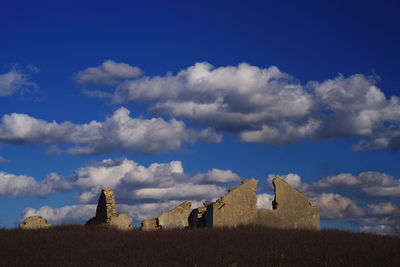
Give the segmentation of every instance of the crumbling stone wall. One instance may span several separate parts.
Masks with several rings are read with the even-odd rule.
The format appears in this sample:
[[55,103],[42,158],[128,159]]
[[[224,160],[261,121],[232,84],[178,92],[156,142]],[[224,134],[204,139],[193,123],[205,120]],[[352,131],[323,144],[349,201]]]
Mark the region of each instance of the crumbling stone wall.
[[141,224],[140,230],[145,231],[157,230],[160,229],[157,218],[152,219],[144,220],[143,220]]
[[26,218],[25,218],[19,226],[20,229],[28,230],[31,229],[43,229],[50,228],[51,226],[46,219],[40,216],[31,216]]
[[314,204],[300,192],[293,188],[285,181],[278,178],[273,179],[273,183],[275,190],[275,198],[273,202],[273,210],[257,209],[255,224],[276,228],[290,228],[294,229],[298,228],[309,229],[320,229],[320,219],[318,207]]
[[253,179],[244,180],[241,185],[232,187],[226,195],[220,198],[207,207],[205,214],[206,225],[209,227],[234,227],[240,225],[253,224],[257,208],[257,200],[256,193],[258,180],[251,178]]
[[158,225],[159,225],[161,229],[167,229],[184,228],[189,226],[188,219],[189,216],[192,210],[191,209],[191,202],[187,201],[185,201],[175,208],[169,211],[164,212],[159,215],[158,220]]
[[116,213],[116,204],[113,191],[108,188],[102,188],[98,203],[96,210],[96,216],[90,219],[86,223],[86,225],[101,224],[119,229],[120,230],[127,230],[132,229],[132,218],[127,215],[128,214],[122,213]]
[[190,210],[190,202],[185,202],[174,209],[170,211],[162,213],[158,218],[150,220],[146,220],[142,222],[142,230],[181,228],[189,226],[193,228],[204,227],[235,227],[241,225],[259,225],[274,228],[294,228],[319,229],[319,209],[306,197],[283,180],[278,178],[273,179],[273,183],[275,190],[275,198],[273,202],[273,210],[257,209],[257,195],[256,195],[258,180],[252,178],[244,181],[239,185],[231,188],[228,193],[214,202],[207,201],[202,204],[205,206]]
[[186,201],[169,211],[162,212],[159,217],[154,219],[144,220],[141,224],[141,231],[147,231],[161,229],[174,229],[185,228],[189,226],[189,216],[192,211],[191,206],[192,202]]
[[113,191],[111,189],[107,188],[102,188],[98,203],[96,210],[96,219],[100,221],[105,223],[109,223],[112,217],[116,215],[116,205]]

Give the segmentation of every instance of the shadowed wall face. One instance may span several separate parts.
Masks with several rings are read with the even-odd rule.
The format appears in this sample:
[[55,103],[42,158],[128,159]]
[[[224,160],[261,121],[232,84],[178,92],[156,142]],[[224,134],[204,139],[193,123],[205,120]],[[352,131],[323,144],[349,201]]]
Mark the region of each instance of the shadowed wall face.
[[113,192],[111,189],[106,188],[102,188],[101,194],[98,203],[96,210],[96,220],[97,220],[104,223],[110,223],[112,217],[116,215],[116,205]]
[[273,183],[275,189],[274,210],[257,209],[256,224],[276,228],[290,228],[319,229],[320,225],[319,208],[301,193],[292,187],[285,181],[278,178],[274,178]]
[[225,226],[232,227],[249,224],[253,224],[257,208],[257,200],[256,193],[258,180],[254,179],[243,180],[241,185],[232,187],[227,194],[208,207],[205,216],[207,226],[214,227],[223,227]]

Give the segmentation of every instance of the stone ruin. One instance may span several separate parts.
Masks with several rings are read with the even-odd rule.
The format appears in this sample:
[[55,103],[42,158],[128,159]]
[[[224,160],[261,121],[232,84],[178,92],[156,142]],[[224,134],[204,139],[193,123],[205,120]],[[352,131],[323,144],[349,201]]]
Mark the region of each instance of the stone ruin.
[[122,213],[116,213],[116,204],[113,191],[108,188],[102,188],[98,203],[96,210],[96,216],[90,219],[86,223],[86,225],[101,225],[108,226],[122,230],[128,230],[132,229],[132,218],[127,215],[128,214]]
[[244,180],[240,185],[232,187],[227,194],[213,202],[206,201],[202,204],[205,206],[191,210],[191,202],[185,201],[173,210],[161,213],[158,218],[143,221],[141,228],[144,231],[159,229],[163,229],[184,228],[189,227],[193,228],[208,227],[235,227],[241,225],[253,225],[264,226],[274,228],[309,229],[318,230],[320,226],[319,211],[318,207],[314,204],[300,192],[293,188],[285,181],[279,178],[272,179],[275,191],[275,198],[273,201],[273,210],[270,210],[257,208],[257,195],[256,195],[258,180],[252,179]]
[[24,230],[41,229],[46,229],[51,227],[51,226],[46,219],[40,216],[31,216],[26,218],[25,218],[19,226],[19,228]]
[[[241,184],[230,188],[227,194],[218,199],[214,202],[208,201],[203,202],[203,206],[191,210],[191,202],[185,201],[172,210],[161,213],[158,218],[148,220],[144,220],[141,224],[141,231],[164,229],[195,228],[208,227],[234,227],[242,225],[249,225],[264,226],[273,228],[308,229],[318,230],[320,227],[319,208],[301,193],[292,187],[285,181],[279,178],[272,179],[275,192],[275,197],[272,203],[273,210],[263,209],[257,208],[257,188],[258,180],[253,179],[243,180]],[[116,213],[116,204],[113,191],[107,188],[102,188],[96,211],[96,216],[87,221],[85,225],[102,225],[116,228],[122,230],[128,230],[132,229],[132,219],[126,213]],[[37,229],[48,228],[51,226],[45,219],[40,216],[32,216],[26,218],[20,225],[20,229]]]
[[164,212],[160,214],[158,218],[148,220],[144,220],[141,225],[141,230],[146,231],[160,229],[168,229],[185,228],[189,226],[189,219],[188,221],[189,216],[192,211],[191,206],[191,202],[185,201],[175,208],[169,211]]

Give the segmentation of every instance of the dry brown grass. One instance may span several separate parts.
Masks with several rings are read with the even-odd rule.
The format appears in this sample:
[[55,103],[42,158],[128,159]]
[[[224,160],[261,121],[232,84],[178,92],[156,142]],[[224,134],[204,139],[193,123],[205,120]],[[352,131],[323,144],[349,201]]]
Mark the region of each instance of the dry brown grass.
[[128,232],[122,232],[96,227],[70,226],[61,226],[46,230],[0,230],[0,266],[7,266],[400,266],[400,238],[391,236],[383,236],[368,234],[352,233],[334,230],[315,231],[295,230],[275,230],[257,227],[241,227],[233,229],[206,229],[142,232],[135,230]]

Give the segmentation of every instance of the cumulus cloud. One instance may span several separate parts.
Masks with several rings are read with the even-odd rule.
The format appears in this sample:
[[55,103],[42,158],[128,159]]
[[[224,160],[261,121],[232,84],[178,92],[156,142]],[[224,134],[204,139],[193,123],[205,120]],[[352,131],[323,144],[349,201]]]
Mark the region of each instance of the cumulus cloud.
[[352,174],[347,173],[337,174],[339,175],[324,178],[313,183],[312,186],[315,189],[320,190],[324,189],[351,188],[359,192],[368,197],[400,197],[400,179],[397,179],[394,177],[384,173],[376,172],[368,171],[370,172],[363,172],[354,177]]
[[45,179],[39,182],[32,177],[25,175],[17,175],[11,174],[4,172],[0,172],[0,195],[5,195],[13,197],[24,196],[32,196],[43,197],[48,195],[56,191],[61,191],[70,189],[71,185],[67,182],[60,176],[58,174],[54,173],[49,174]]
[[338,194],[328,193],[322,193],[318,198],[314,199],[320,209],[321,218],[329,219],[350,218],[363,216],[366,212],[361,208],[349,198],[342,196]]
[[10,96],[16,93],[17,92],[21,92],[28,91],[29,89],[37,87],[37,85],[29,79],[28,75],[26,74],[22,71],[15,68],[12,69],[6,73],[0,74],[0,97],[3,96]]
[[183,122],[173,119],[167,121],[161,118],[143,119],[130,117],[130,111],[123,107],[117,110],[103,122],[92,121],[85,124],[76,124],[69,122],[58,123],[54,121],[49,122],[31,117],[25,114],[13,113],[9,115],[3,115],[0,125],[0,143],[17,144],[42,144],[50,146],[60,144],[68,143],[78,145],[69,149],[69,154],[95,154],[130,151],[138,151],[144,153],[158,153],[166,151],[179,149],[183,143],[192,142],[221,142],[221,136],[210,129],[205,129],[201,131],[196,131],[191,129],[187,129]]
[[38,209],[28,208],[24,209],[21,216],[21,220],[27,217],[36,215],[41,216],[47,219],[52,225],[73,224],[83,224],[89,219],[95,215],[96,209],[96,205],[72,205],[68,206],[64,206],[59,208],[53,208],[48,206],[44,206]]
[[345,77],[340,74],[335,78],[322,81],[311,81],[303,85],[288,74],[281,71],[276,67],[262,68],[244,63],[235,66],[215,67],[203,61],[180,71],[174,75],[170,73],[164,76],[143,77],[135,80],[128,80],[118,85],[112,95],[95,91],[90,95],[111,98],[114,103],[123,103],[133,101],[148,102],[150,112],[186,118],[194,123],[205,125],[222,130],[237,133],[243,142],[261,142],[274,145],[289,143],[305,139],[322,140],[341,137],[361,137],[360,143],[354,145],[355,150],[391,148],[395,149],[400,148],[400,102],[397,96],[386,97],[376,85],[377,78],[358,74]]
[[[210,199],[218,197],[226,192],[226,188],[210,184],[202,184],[184,173],[183,167],[181,161],[172,161],[168,163],[154,163],[147,167],[140,165],[133,161],[126,159],[108,159],[88,165],[77,170],[73,177],[74,183],[78,188],[88,188],[80,194],[77,199],[79,203],[92,203],[96,201],[100,187],[105,186],[112,188],[117,192],[119,197],[123,202],[127,202],[149,200],[168,200],[195,199],[199,200],[204,199]],[[213,172],[225,174],[223,170],[213,169]],[[237,176],[237,174],[231,173],[230,176]],[[199,177],[208,174],[198,174]]]
[[212,169],[206,173],[202,173],[198,174],[193,177],[193,181],[197,183],[225,183],[236,182],[240,181],[240,176],[234,173],[230,170],[221,170],[213,168],[214,169]]
[[272,195],[267,193],[257,194],[257,208],[267,209],[272,210],[272,202],[274,199],[274,195]]
[[87,83],[100,84],[115,84],[119,80],[125,78],[132,78],[140,76],[142,72],[140,68],[131,66],[128,64],[115,62],[111,60],[108,60],[103,62],[100,66],[94,67],[90,67],[77,73],[74,78],[77,83],[83,84]]

